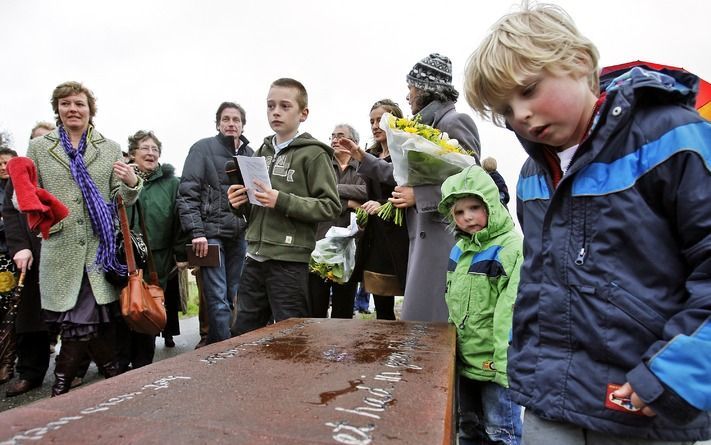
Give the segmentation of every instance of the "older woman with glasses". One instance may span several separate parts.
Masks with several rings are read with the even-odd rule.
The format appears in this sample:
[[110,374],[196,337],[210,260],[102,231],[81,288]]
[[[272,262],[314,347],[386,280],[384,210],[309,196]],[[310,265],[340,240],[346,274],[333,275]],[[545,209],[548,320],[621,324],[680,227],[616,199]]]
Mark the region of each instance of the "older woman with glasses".
[[[159,163],[162,150],[162,143],[152,131],[140,130],[128,138],[128,151],[135,173],[143,179],[143,189],[138,200],[145,224],[148,239],[146,241],[152,255],[160,285],[164,289],[167,321],[163,334],[166,346],[170,347],[174,346],[173,335],[179,335],[178,311],[180,306],[177,279],[178,261],[185,261],[185,244],[189,241],[181,229],[176,201],[180,180],[175,175],[175,170],[172,165]],[[155,350],[155,336],[130,331],[130,335],[123,336],[130,338],[130,344],[122,343],[119,358],[121,369],[136,368],[152,363]],[[128,217],[134,231],[140,232],[141,228],[137,212],[138,207],[134,205],[127,208]],[[128,333],[127,326],[121,329]],[[144,276],[148,277],[148,271],[144,271]]]
[[[341,206],[341,214],[335,220],[321,223],[318,226],[316,235],[318,240],[322,239],[331,226],[347,227],[350,222],[350,216],[367,198],[365,181],[357,174],[358,162],[352,159],[350,152],[341,143],[347,140],[357,144],[359,140],[359,136],[356,130],[349,124],[340,124],[335,126],[330,138],[331,146],[334,150],[333,168],[337,179],[337,185]],[[352,279],[346,283],[339,284],[323,278],[312,272],[309,277],[309,294],[312,316],[322,318],[327,317],[329,303],[331,299],[331,318],[352,318],[355,295],[358,279]]]
[[[59,327],[62,345],[56,363],[52,397],[67,392],[78,368],[88,354],[95,362],[100,372],[107,378],[119,373],[114,341],[115,321],[121,317],[118,301],[118,290],[105,279],[105,271],[125,272],[125,267],[119,264],[115,251],[113,199],[117,193],[129,204],[136,200],[143,183],[132,168],[122,161],[121,149],[117,143],[106,138],[93,127],[93,118],[96,113],[95,97],[89,89],[77,82],[65,82],[55,88],[51,101],[58,127],[44,137],[32,139],[26,154],[36,165],[40,185],[68,207],[69,213],[65,219],[51,227],[48,238],[42,240],[39,273],[41,300],[47,322]],[[31,253],[25,260],[28,264],[32,263]]]

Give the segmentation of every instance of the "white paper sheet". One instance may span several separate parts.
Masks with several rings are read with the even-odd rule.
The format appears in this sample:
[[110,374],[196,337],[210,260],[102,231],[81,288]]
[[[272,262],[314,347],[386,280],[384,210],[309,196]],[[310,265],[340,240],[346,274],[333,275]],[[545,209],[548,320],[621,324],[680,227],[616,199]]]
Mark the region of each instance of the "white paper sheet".
[[271,184],[268,172],[265,158],[260,156],[251,157],[242,155],[236,157],[247,191],[249,202],[255,205],[264,206],[256,198],[254,193],[257,188],[254,184],[254,179],[260,180],[271,188]]

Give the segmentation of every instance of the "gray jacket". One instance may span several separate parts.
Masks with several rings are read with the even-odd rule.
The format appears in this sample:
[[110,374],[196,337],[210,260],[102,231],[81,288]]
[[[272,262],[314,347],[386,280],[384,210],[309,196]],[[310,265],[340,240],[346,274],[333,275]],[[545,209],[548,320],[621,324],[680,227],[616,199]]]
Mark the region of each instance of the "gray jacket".
[[225,165],[235,154],[252,156],[254,152],[248,145],[249,141],[244,136],[240,137],[242,144],[236,154],[232,144],[233,138],[219,135],[199,140],[191,147],[184,164],[178,196],[178,209],[183,229],[193,238],[203,237],[212,238],[235,238],[244,232],[246,225],[245,219],[237,216],[232,212],[227,197],[227,190],[230,184],[225,171]]
[[[455,242],[453,234],[447,230],[447,224],[437,210],[441,197],[440,184],[413,187],[416,205],[407,209],[406,217],[410,241],[406,288],[401,317],[402,320],[421,321],[436,321],[447,322],[448,312],[445,300],[446,275],[449,253]],[[476,151],[476,156],[478,162],[480,146],[478,131],[470,116],[456,112],[453,102],[432,101],[419,112],[422,117],[422,123],[432,126],[448,134],[452,138],[457,139],[464,148]]]

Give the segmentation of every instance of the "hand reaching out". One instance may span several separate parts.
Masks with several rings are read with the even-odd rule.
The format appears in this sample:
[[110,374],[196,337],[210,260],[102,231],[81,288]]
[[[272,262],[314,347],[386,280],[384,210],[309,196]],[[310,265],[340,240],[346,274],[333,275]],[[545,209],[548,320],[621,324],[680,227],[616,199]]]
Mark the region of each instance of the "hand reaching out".
[[359,147],[356,143],[349,139],[343,138],[339,140],[339,144],[350,152],[352,158],[360,162],[365,155],[365,151]]

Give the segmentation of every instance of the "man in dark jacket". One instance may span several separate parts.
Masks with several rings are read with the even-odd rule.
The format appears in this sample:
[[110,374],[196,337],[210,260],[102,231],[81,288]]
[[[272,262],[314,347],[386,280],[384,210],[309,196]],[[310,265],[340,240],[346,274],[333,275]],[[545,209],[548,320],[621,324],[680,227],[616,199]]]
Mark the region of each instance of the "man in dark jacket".
[[234,102],[223,102],[216,112],[216,127],[219,133],[215,136],[199,140],[191,148],[185,161],[179,190],[178,205],[182,227],[192,236],[192,249],[198,257],[206,257],[209,243],[219,245],[220,255],[219,265],[214,267],[200,267],[209,324],[208,344],[230,338],[230,324],[246,250],[244,235],[247,220],[237,216],[231,211],[227,196],[229,180],[225,172],[225,164],[236,155],[252,156],[253,151],[248,145],[249,141],[241,134],[246,121],[244,108]]

